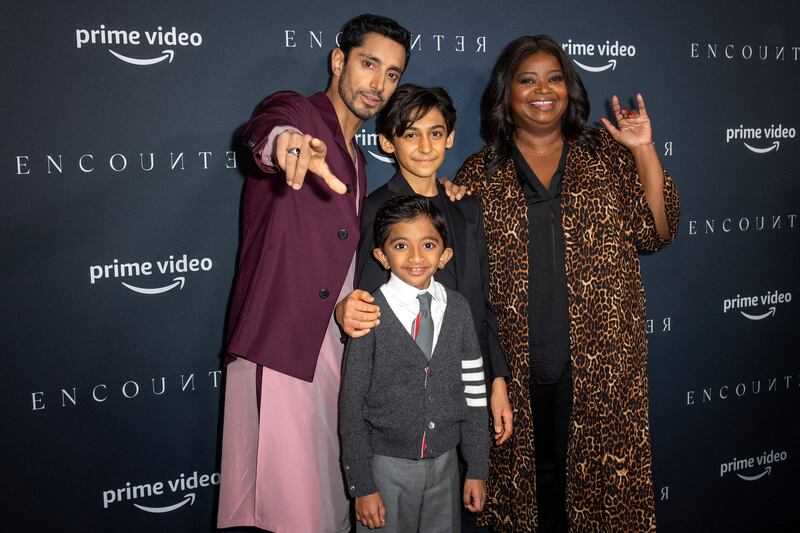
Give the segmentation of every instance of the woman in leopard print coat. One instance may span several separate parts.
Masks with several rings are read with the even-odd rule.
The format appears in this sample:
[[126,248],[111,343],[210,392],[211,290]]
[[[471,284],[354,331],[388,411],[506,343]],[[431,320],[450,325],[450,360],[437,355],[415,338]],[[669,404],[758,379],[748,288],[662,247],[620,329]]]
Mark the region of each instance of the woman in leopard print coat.
[[566,495],[564,507],[570,532],[656,531],[648,417],[647,343],[645,327],[645,297],[637,254],[658,251],[676,236],[680,207],[673,180],[662,168],[652,142],[652,132],[642,97],[637,95],[638,111],[621,109],[615,96],[612,101],[617,126],[603,118],[604,130],[584,127],[590,111],[586,91],[560,46],[546,35],[516,39],[500,54],[482,103],[482,133],[488,144],[464,163],[455,181],[472,189],[482,202],[490,264],[490,300],[498,317],[502,344],[510,371],[508,390],[515,416],[515,433],[507,446],[493,447],[487,508],[479,520],[496,531],[521,532],[539,530],[531,395],[536,386],[537,353],[529,345],[529,285],[536,285],[529,263],[529,236],[537,230],[529,224],[533,178],[541,194],[553,193],[560,213],[553,224],[563,237],[562,253],[554,252],[554,270],[561,275],[564,295],[565,377],[572,394],[564,425]]

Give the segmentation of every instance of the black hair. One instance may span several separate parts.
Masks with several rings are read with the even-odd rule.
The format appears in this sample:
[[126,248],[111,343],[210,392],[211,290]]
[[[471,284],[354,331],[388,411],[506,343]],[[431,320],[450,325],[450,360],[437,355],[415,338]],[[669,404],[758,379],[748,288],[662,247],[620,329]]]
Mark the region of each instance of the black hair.
[[441,237],[445,248],[447,244],[447,233],[445,220],[443,215],[430,199],[417,195],[406,195],[391,198],[378,210],[374,221],[374,243],[377,248],[383,248],[388,238],[392,226],[400,222],[410,221],[422,217],[428,218]]
[[456,112],[451,99],[447,92],[441,87],[428,88],[410,84],[403,84],[397,88],[381,111],[377,114],[375,126],[377,133],[382,135],[391,141],[395,137],[401,136],[415,122],[423,117],[433,108],[439,110],[444,118],[447,134],[453,131],[456,120]]
[[344,53],[346,62],[352,48],[362,46],[365,35],[369,33],[375,33],[393,40],[404,47],[406,67],[410,57],[411,36],[408,30],[392,19],[382,16],[367,13],[355,17],[344,24],[338,42],[338,46]]
[[506,46],[500,54],[494,66],[490,80],[484,92],[481,103],[481,135],[493,150],[493,157],[487,169],[488,176],[506,160],[511,157],[514,131],[516,127],[510,106],[510,94],[514,74],[524,59],[537,52],[545,52],[555,57],[560,63],[569,97],[567,109],[562,118],[561,131],[565,141],[574,140],[595,150],[599,145],[600,139],[593,130],[586,128],[586,124],[590,111],[588,95],[580,78],[567,55],[559,44],[552,38],[546,35],[536,35],[517,38]]

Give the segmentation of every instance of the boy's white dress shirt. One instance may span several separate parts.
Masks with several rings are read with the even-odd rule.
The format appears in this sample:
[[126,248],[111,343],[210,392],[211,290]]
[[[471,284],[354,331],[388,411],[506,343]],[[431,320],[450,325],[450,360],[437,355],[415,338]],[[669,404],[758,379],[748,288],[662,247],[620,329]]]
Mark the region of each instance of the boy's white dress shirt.
[[431,277],[429,287],[423,291],[404,282],[392,272],[389,281],[380,288],[393,312],[409,334],[413,337],[412,328],[414,321],[419,313],[419,306],[418,295],[427,292],[432,295],[431,306],[431,316],[434,326],[434,332],[432,350],[435,350],[441,327],[447,302],[447,296],[444,287]]

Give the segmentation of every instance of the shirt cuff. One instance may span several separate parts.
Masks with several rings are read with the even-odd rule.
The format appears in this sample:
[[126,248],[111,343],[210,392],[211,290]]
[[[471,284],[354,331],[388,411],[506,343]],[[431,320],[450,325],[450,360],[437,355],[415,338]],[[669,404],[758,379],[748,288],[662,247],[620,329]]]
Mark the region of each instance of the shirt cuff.
[[[260,153],[267,158],[266,159],[275,162],[273,151],[276,137],[284,132],[289,131],[296,133],[302,133],[296,127],[289,125],[282,125],[274,127],[264,141],[257,146],[254,150],[256,154]],[[255,159],[259,162],[259,167],[266,172],[275,172],[278,170],[276,165],[267,165],[263,163],[264,157],[258,158]]]

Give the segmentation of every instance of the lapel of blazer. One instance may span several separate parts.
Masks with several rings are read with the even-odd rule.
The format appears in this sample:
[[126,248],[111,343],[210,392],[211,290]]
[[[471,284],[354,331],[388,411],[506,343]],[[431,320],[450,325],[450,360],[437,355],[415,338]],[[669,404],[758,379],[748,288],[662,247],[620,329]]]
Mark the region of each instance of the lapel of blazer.
[[445,206],[445,216],[449,223],[449,227],[452,233],[449,240],[454,253],[456,279],[459,280],[460,273],[465,272],[465,263],[466,225],[464,216],[456,202],[452,202],[447,196],[444,187],[441,183],[437,182],[437,189],[442,199]]
[[[324,92],[319,92],[309,97],[310,102],[314,105],[323,121],[334,136],[335,141],[345,160],[353,169],[353,179],[357,180],[359,196],[363,198],[366,194],[366,159],[359,146],[351,138],[355,153],[355,161],[351,158],[347,140],[344,137],[333,105]],[[353,201],[353,215],[357,217],[356,207],[359,202],[354,190],[346,195]],[[346,183],[350,180],[348,176],[337,176]],[[329,151],[333,147],[327,147]]]
[[392,178],[387,183],[387,189],[392,193],[393,197],[407,195],[412,195],[416,194],[400,172],[396,172]]

